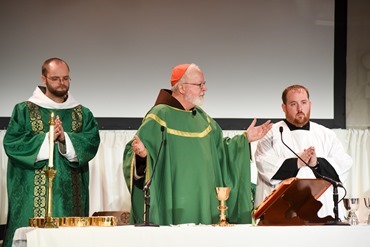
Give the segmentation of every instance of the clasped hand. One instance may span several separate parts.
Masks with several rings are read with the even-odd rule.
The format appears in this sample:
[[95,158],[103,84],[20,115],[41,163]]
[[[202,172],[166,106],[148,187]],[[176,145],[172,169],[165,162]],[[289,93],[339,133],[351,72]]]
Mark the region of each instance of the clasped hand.
[[65,137],[64,130],[62,125],[62,121],[60,120],[59,116],[56,116],[55,120],[54,131],[55,132],[54,137],[54,141],[58,141],[62,143],[65,143]]
[[[312,146],[307,149],[304,149],[304,151],[298,155],[311,167],[315,167],[317,163],[317,158],[315,150],[316,149]],[[298,159],[298,168],[302,168],[301,167],[306,165],[302,160]]]

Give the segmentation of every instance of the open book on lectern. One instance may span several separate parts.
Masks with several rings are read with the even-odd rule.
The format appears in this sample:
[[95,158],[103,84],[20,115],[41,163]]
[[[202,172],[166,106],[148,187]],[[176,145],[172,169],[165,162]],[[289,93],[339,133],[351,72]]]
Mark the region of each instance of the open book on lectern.
[[333,217],[329,216],[322,218],[318,217],[317,213],[322,206],[321,202],[317,200],[331,185],[330,183],[320,178],[312,179],[307,178],[307,179],[294,177],[282,181],[274,190],[254,211],[253,217],[258,223],[258,225],[321,225],[333,220]]

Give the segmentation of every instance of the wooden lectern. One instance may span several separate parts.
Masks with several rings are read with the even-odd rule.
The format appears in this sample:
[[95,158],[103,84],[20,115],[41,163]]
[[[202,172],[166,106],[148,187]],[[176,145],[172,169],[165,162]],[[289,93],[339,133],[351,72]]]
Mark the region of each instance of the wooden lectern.
[[257,220],[259,219],[258,225],[321,225],[334,220],[330,215],[323,218],[318,217],[317,213],[322,206],[321,202],[316,200],[332,185],[330,183],[322,179],[305,179],[293,177],[282,181],[270,195],[264,199],[264,201],[255,209],[253,217]]

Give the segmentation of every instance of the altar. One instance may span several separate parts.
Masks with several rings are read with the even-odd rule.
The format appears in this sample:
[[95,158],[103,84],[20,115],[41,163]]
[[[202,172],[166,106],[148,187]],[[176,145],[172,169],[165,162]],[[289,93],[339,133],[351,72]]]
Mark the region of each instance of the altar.
[[243,225],[236,225],[229,227],[225,227],[206,225],[197,225],[190,224],[178,226],[142,227],[136,227],[132,225],[105,227],[81,227],[37,228],[28,227],[20,228],[16,231],[14,239],[13,246],[42,247],[53,247],[114,246],[123,246],[128,247],[147,246],[156,247],[171,246],[184,247],[205,245],[215,247],[220,246],[224,247],[233,244],[237,244],[241,246],[279,246],[290,247],[303,246],[301,247],[323,246],[327,247],[332,246],[340,247],[357,246],[369,247],[370,237],[370,225],[344,226],[265,226]]

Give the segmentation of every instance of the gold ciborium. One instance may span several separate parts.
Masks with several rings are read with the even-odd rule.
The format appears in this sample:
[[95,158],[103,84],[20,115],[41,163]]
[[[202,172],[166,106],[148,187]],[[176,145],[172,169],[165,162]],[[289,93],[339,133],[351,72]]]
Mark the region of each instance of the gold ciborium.
[[228,208],[226,205],[226,201],[229,197],[230,191],[230,187],[216,187],[216,191],[217,197],[220,202],[220,204],[218,207],[218,208],[220,211],[220,217],[219,215],[220,220],[218,224],[215,224],[215,226],[232,226],[232,224],[230,224],[227,222],[226,215],[226,211]]

